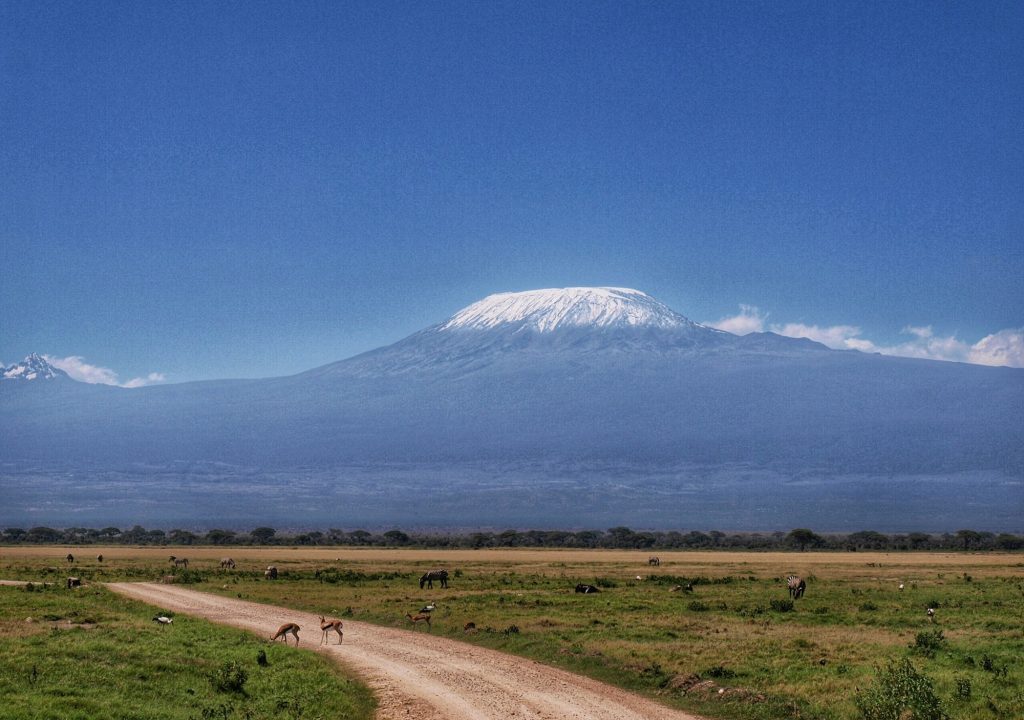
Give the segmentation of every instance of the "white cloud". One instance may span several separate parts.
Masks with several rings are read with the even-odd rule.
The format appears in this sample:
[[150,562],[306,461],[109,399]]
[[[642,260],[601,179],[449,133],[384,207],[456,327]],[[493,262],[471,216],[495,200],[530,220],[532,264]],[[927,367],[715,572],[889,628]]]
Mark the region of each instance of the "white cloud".
[[134,378],[124,383],[120,383],[118,379],[118,373],[111,369],[87,363],[82,356],[70,356],[63,358],[54,357],[49,355],[43,355],[44,359],[53,366],[64,371],[74,380],[91,384],[102,384],[119,386],[127,388],[135,388],[166,380],[162,373],[151,373],[145,378]]
[[[890,345],[880,345],[865,337],[860,327],[853,325],[822,326],[797,322],[791,323],[774,323],[769,326],[771,331],[784,336],[810,339],[834,349],[846,349],[895,356],[1024,368],[1024,328],[1005,329],[985,337],[972,345],[954,335],[937,336],[931,325],[918,326],[907,325],[900,332],[908,337],[905,341]],[[705,325],[739,335],[765,331],[767,315],[755,306],[742,304],[737,315],[725,317],[716,322],[706,322]]]
[[775,324],[771,326],[772,331],[781,335],[797,338],[806,338],[836,349],[862,349],[866,341],[857,338],[861,333],[861,329],[855,326],[843,325],[824,327],[799,323],[788,323],[783,325]]
[[754,332],[763,332],[764,324],[767,314],[761,314],[757,307],[749,305],[741,304],[739,314],[723,318],[716,322],[708,322],[703,324],[711,327],[738,335],[744,335]]
[[1024,327],[1015,329],[1005,329],[987,336],[972,346],[968,355],[968,361],[973,363],[987,365],[1004,365],[1012,367],[1024,367]]

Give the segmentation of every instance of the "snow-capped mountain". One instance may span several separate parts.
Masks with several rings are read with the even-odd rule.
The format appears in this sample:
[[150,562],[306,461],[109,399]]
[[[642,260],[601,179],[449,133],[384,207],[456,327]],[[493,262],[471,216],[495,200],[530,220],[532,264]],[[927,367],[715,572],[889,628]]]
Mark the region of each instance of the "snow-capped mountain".
[[96,522],[241,525],[292,523],[351,525],[610,527],[617,524],[734,529],[955,530],[964,527],[1018,531],[1024,512],[1024,370],[869,355],[767,333],[736,336],[696,324],[640,291],[612,288],[568,288],[493,295],[391,345],[290,377],[143,387],[134,390],[72,382],[0,382],[0,524],[55,524],[58,503],[88,502]]
[[438,326],[438,330],[510,328],[513,332],[526,330],[550,334],[568,328],[642,327],[667,329],[694,328],[698,325],[646,294],[634,289],[599,287],[575,287],[499,294],[492,295],[463,309]]
[[21,362],[7,367],[0,366],[0,380],[20,380],[24,381],[39,380],[50,380],[68,377],[67,373],[53,366],[43,357],[33,352]]

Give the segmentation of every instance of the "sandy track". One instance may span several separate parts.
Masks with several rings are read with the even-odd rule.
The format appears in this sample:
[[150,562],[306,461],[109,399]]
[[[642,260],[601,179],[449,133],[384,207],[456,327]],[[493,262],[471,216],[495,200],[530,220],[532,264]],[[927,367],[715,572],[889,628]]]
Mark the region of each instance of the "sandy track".
[[[593,680],[510,655],[416,631],[392,629],[354,621],[344,621],[344,645],[331,645],[320,649],[360,675],[377,694],[380,720],[481,720],[485,718],[555,720],[698,720],[692,716]],[[320,640],[319,619],[311,614],[208,594],[173,586],[148,583],[110,583],[107,587],[121,594],[166,609],[249,630],[268,638],[283,622],[296,622],[301,626],[302,646],[314,650]]]

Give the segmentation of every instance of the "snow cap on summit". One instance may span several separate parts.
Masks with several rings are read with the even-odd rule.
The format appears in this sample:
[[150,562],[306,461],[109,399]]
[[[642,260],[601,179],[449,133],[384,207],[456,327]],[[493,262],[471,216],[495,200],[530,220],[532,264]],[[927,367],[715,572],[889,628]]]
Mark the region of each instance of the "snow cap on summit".
[[26,380],[51,379],[68,376],[65,372],[52,366],[47,360],[35,353],[31,353],[23,362],[6,367],[0,366],[0,378],[7,380]]
[[688,319],[641,291],[625,288],[601,287],[570,287],[491,295],[463,309],[439,326],[439,330],[460,329],[490,329],[505,325],[515,325],[538,332],[549,332],[568,327],[637,327],[676,328],[694,325]]

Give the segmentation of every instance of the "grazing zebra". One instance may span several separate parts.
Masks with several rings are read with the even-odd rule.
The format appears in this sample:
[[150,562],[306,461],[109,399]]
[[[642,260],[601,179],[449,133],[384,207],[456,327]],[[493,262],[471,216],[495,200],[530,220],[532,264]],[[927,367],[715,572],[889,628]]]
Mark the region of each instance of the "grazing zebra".
[[575,588],[576,593],[588,594],[600,592],[599,588],[593,585],[579,583]]
[[803,596],[806,589],[806,582],[798,576],[791,575],[786,578],[788,590],[791,598],[798,599]]
[[224,569],[235,569],[236,565],[235,561],[231,557],[227,557],[220,560],[220,567]]
[[660,566],[660,558],[656,556],[651,556],[648,561],[649,565],[654,566]]
[[447,570],[441,569],[429,571],[420,577],[420,588],[423,589],[425,585],[428,589],[433,589],[432,583],[436,580],[440,582],[440,587],[447,590],[448,584],[448,574]]

